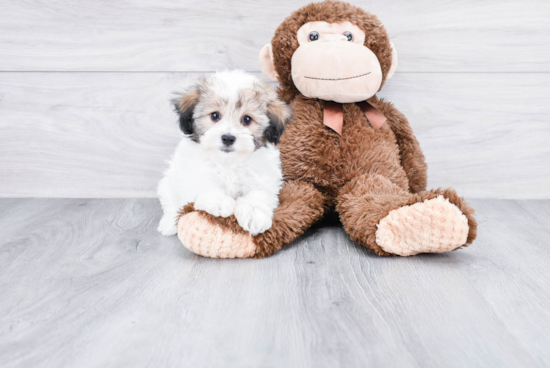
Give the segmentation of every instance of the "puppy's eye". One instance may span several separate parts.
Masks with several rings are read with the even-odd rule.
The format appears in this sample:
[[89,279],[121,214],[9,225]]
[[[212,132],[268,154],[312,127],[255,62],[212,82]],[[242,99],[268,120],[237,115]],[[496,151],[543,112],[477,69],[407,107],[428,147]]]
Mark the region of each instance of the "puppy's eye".
[[220,120],[221,117],[219,113],[217,112],[212,112],[210,115],[212,121],[216,122],[216,121]]
[[351,32],[344,32],[343,35],[347,37],[348,41],[352,41],[353,40],[353,36]]
[[241,119],[242,124],[245,126],[249,126],[252,122],[252,118],[250,116],[246,115]]
[[309,34],[309,40],[311,41],[315,41],[319,39],[319,33],[315,31],[314,31]]

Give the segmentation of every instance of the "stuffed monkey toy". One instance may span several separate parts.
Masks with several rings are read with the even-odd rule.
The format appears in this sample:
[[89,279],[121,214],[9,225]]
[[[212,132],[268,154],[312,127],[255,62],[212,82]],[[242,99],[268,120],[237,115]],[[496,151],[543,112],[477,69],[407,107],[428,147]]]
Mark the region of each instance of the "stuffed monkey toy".
[[261,258],[272,254],[297,238],[328,211],[335,210],[351,239],[380,255],[408,255],[451,251],[468,245],[476,238],[477,222],[473,216],[474,210],[452,189],[426,190],[427,168],[424,156],[407,120],[391,103],[377,98],[376,93],[394,73],[397,65],[397,55],[385,29],[375,16],[347,3],[329,0],[304,6],[290,15],[277,29],[271,42],[260,51],[261,71],[269,78],[280,83],[279,94],[293,108],[294,118],[287,126],[279,144],[283,173],[285,181],[279,195],[280,203],[274,214],[272,228],[253,237],[240,227],[234,217],[218,218],[204,212],[194,210],[192,203],[182,209],[178,225],[178,235],[183,244],[194,253],[208,257],[224,258],[247,257]]

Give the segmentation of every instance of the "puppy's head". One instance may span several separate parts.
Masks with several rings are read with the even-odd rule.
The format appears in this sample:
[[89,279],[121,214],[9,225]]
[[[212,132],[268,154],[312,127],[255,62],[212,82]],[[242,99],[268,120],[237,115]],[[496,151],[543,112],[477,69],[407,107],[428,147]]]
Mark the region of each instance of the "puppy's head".
[[289,107],[279,99],[274,89],[254,76],[238,71],[221,72],[202,78],[186,92],[174,100],[176,111],[180,116],[180,127],[184,134],[201,145],[205,151],[215,159],[226,162],[238,162],[243,160],[256,150],[269,144],[277,144],[287,122],[291,116]]

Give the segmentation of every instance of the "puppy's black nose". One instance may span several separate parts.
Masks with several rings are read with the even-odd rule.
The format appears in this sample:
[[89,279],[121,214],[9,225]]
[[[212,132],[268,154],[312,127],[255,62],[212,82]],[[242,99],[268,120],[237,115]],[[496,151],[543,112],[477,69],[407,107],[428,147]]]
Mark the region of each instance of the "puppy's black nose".
[[224,145],[229,146],[230,146],[235,142],[236,138],[236,137],[230,134],[226,134],[221,137],[221,138]]

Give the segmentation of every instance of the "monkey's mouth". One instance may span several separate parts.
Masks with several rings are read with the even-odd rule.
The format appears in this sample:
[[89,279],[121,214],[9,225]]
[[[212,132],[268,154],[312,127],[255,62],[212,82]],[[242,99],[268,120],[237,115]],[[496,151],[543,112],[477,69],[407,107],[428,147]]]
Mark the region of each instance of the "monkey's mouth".
[[304,76],[304,78],[318,80],[334,81],[347,80],[362,77],[367,75],[371,73],[369,72],[363,74],[351,77],[341,78],[320,78],[314,77]]

